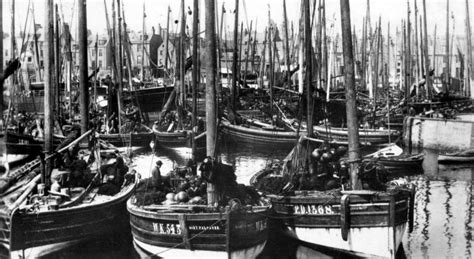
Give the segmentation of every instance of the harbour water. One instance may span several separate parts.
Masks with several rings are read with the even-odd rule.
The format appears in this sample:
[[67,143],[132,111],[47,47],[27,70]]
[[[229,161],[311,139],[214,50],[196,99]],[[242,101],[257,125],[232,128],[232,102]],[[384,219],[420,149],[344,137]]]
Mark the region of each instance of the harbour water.
[[[424,168],[424,174],[415,175],[406,178],[417,186],[414,229],[412,233],[405,233],[402,257],[411,258],[471,258],[474,254],[474,244],[472,232],[474,226],[473,219],[473,194],[472,187],[474,172],[474,164],[456,165],[438,165],[436,153],[424,150],[425,155]],[[269,145],[259,147],[228,142],[220,142],[218,151],[223,162],[235,165],[239,183],[247,183],[253,174],[274,160],[282,159],[288,154],[289,150]],[[105,237],[95,240],[82,242],[65,248],[55,247],[57,251],[50,252],[43,258],[139,258],[144,256],[143,251],[136,250],[132,244],[130,235],[125,232],[123,236]],[[158,148],[154,155],[151,151],[144,151],[134,158],[136,166],[134,167],[144,178],[148,177],[151,169],[157,160],[161,160],[163,164],[161,171],[167,174],[175,165],[183,165],[190,157],[190,149],[183,149],[163,150]],[[285,252],[279,258],[291,257],[291,253]],[[202,161],[203,155],[197,159]],[[28,257],[27,250],[24,257]]]

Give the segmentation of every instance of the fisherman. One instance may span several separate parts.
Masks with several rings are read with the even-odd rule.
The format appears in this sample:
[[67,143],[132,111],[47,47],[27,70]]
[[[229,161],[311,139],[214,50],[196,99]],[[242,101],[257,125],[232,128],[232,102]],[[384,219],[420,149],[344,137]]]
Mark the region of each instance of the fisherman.
[[152,175],[152,186],[155,191],[156,191],[162,188],[163,186],[162,178],[160,169],[162,165],[163,164],[161,160],[158,160],[156,163],[155,167],[153,168],[151,173]]
[[87,174],[87,162],[83,159],[83,155],[79,154],[77,159],[72,162],[69,167],[71,171],[67,180],[67,184],[69,188],[76,187],[84,187],[84,188],[88,186],[91,180],[91,176]]
[[105,183],[100,187],[98,193],[108,195],[114,195],[119,192],[124,180],[124,175],[128,172],[129,168],[125,165],[122,157],[117,157],[115,162],[113,164],[105,165],[101,166],[100,170],[105,179]]

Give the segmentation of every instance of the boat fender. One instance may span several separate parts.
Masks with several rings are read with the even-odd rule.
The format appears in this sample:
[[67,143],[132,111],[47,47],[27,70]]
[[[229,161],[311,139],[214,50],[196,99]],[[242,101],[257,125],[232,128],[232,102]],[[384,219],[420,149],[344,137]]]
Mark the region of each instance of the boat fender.
[[345,194],[341,198],[341,211],[340,215],[341,219],[341,235],[343,240],[346,241],[348,240],[348,235],[350,227],[350,195]]

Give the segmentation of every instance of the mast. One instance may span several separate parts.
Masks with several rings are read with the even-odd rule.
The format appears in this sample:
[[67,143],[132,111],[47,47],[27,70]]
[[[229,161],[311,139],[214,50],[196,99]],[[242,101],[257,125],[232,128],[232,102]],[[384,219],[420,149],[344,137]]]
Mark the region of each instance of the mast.
[[[387,65],[386,72],[386,84],[388,88],[389,90],[390,88],[390,60],[391,62],[390,53],[390,43],[391,45],[390,38],[390,22],[388,22],[387,29],[387,60],[386,67]],[[390,138],[390,133],[389,136]],[[389,94],[388,95],[389,97]]]
[[33,37],[34,35],[35,54],[36,70],[35,68],[36,74],[36,81],[40,81],[42,80],[41,75],[40,60],[39,53],[38,40],[38,36],[36,32],[36,22],[35,17],[34,4],[32,4],[33,11],[32,9],[32,11],[34,31]]
[[284,23],[285,43],[285,57],[287,69],[287,79],[288,86],[291,86],[291,79],[290,70],[291,72],[290,63],[290,56],[289,41],[288,26],[288,22],[286,6],[286,0],[283,0],[284,19]]
[[[44,125],[45,140],[44,145],[45,154],[49,154],[53,152],[53,144],[52,140],[53,130],[52,126],[53,110],[53,103],[54,101],[52,97],[53,91],[53,77],[52,79],[53,71],[53,4],[53,0],[47,0],[45,3],[45,11],[46,9],[44,32],[44,45],[43,49],[44,53],[44,67],[45,71],[44,75],[44,114],[45,118]],[[47,160],[45,170],[42,181],[48,185],[49,177],[46,177],[51,173],[52,167],[51,160]]]
[[407,80],[408,94],[407,103],[410,101],[411,97],[410,93],[412,82],[412,64],[413,58],[412,60],[411,43],[411,21],[410,16],[411,12],[409,0],[407,0],[407,21],[406,25],[407,35],[406,39],[407,41],[406,49],[407,57],[407,70],[406,68],[407,76]]
[[193,66],[192,75],[192,122],[191,120],[193,134],[192,139],[192,159],[195,160],[196,146],[194,135],[194,133],[197,133],[197,129],[195,132],[196,125],[197,125],[196,121],[197,107],[197,89],[199,85],[199,73],[198,66],[199,68],[198,62],[199,64],[198,47],[199,41],[198,37],[199,25],[198,23],[199,19],[199,0],[193,0],[193,51],[192,58],[193,58],[192,62]]
[[[60,47],[60,41],[59,34],[60,36],[59,21],[59,17],[58,6],[59,5],[55,4],[54,15],[55,13],[54,20],[54,57],[54,85],[53,89],[54,89],[53,95],[55,99],[53,107],[56,112],[54,118],[58,119],[58,122],[61,116],[60,101],[60,68],[61,64]],[[53,124],[54,126],[54,121]]]
[[142,43],[141,41],[142,47],[142,51],[141,56],[142,54],[141,65],[141,81],[144,82],[145,78],[145,70],[144,66],[145,52],[145,20],[146,16],[145,11],[145,2],[143,2],[143,10],[142,29]]
[[[428,38],[427,23],[426,0],[423,0],[423,22],[424,32],[423,43],[424,47],[423,50],[424,54],[425,76],[427,90],[428,98],[430,99],[432,95],[431,92],[431,87],[432,83],[430,77],[429,65],[428,44]],[[433,47],[434,52],[436,48],[436,46],[435,48],[436,38],[436,24],[435,27],[435,34],[433,40],[434,44]],[[435,67],[435,55],[433,55],[433,70]]]
[[450,41],[449,34],[449,0],[446,0],[446,26],[446,36],[445,55],[445,62],[446,68],[444,72],[445,80],[444,84],[443,85],[443,92],[446,93],[447,93],[450,80],[450,67],[449,56],[450,52],[449,45],[449,39]]
[[[11,38],[10,36],[11,44],[11,60],[15,59],[16,55],[15,36],[15,0],[12,0],[11,3]],[[11,87],[10,90],[13,90],[15,86],[14,87],[16,77],[16,73],[15,71],[11,77],[10,84]],[[2,41],[3,39],[3,34],[2,36]]]
[[[253,21],[250,22],[250,27],[248,33],[247,47],[245,59],[244,76],[244,81],[246,85],[247,79],[247,75],[248,65],[250,50],[251,43],[252,37],[251,38],[252,32],[252,26]],[[243,37],[243,35],[240,36]]]
[[[97,73],[94,73],[94,90],[93,94],[94,94],[93,104],[96,109],[97,107]],[[98,66],[98,40],[99,42],[98,34],[96,34],[96,40],[94,45],[95,53],[95,58],[94,56],[95,61],[95,65],[94,69],[97,70]]]
[[418,86],[418,82],[420,79],[420,60],[419,53],[418,34],[418,11],[417,0],[414,0],[415,18],[415,39],[415,56],[416,60],[415,81],[417,86]]
[[122,34],[121,25],[122,21],[120,7],[120,0],[117,0],[117,14],[118,24],[117,28],[118,42],[115,44],[118,44],[118,65],[117,63],[118,68],[117,70],[118,72],[119,86],[117,94],[118,111],[117,115],[118,121],[118,130],[120,134],[122,126],[120,125],[122,125],[120,113],[122,109],[121,97],[123,89],[123,66],[122,61],[123,63],[122,42]]
[[[0,71],[3,71],[3,65],[4,61],[3,56],[4,51],[3,50],[3,1],[0,1],[0,35],[2,35],[2,40],[0,40]],[[3,85],[1,85],[0,104],[0,114],[2,114],[2,116],[0,116],[0,130],[3,130],[4,123],[3,118],[4,100],[4,96]],[[36,36],[36,31],[35,34]]]
[[346,97],[346,107],[348,131],[349,153],[349,161],[351,161],[350,168],[350,174],[352,186],[353,189],[360,189],[360,185],[357,172],[358,166],[358,160],[360,159],[359,138],[357,114],[355,87],[354,67],[354,63],[352,49],[351,24],[350,17],[350,11],[349,0],[341,0],[341,21],[343,44],[344,66]]
[[234,111],[236,110],[237,94],[237,82],[238,78],[237,73],[238,73],[237,69],[238,55],[238,27],[239,5],[239,0],[235,0],[235,5],[234,32],[233,55],[232,70],[232,78],[231,99],[231,106]]
[[179,57],[178,55],[179,61],[179,73],[177,73],[179,79],[179,83],[178,85],[180,89],[179,93],[180,93],[178,101],[178,128],[183,129],[183,117],[182,119],[183,111],[183,107],[185,104],[185,56],[186,52],[185,47],[185,36],[186,14],[184,4],[184,0],[181,0],[181,24],[179,46]]
[[[205,0],[205,5],[206,11],[205,15],[206,27],[205,33],[206,37],[206,52],[208,58],[206,64],[206,125],[207,129],[206,136],[206,155],[215,158],[215,147],[217,138],[216,117],[216,80],[217,74],[216,68],[217,64],[216,43],[216,37],[214,0]],[[216,204],[218,197],[215,191],[215,185],[208,182],[207,189],[208,204],[211,205]]]
[[[267,75],[270,99],[270,114],[273,114],[273,70],[274,70],[272,57],[272,45],[274,38],[274,34],[272,34],[273,27],[272,26],[271,22],[270,7],[268,7],[268,54],[269,70]],[[273,121],[272,119],[272,123],[273,125]]]
[[466,43],[467,63],[466,67],[467,69],[465,74],[466,78],[467,89],[469,89],[471,99],[473,99],[474,98],[473,69],[472,44],[470,18],[469,0],[466,0]]
[[169,15],[171,11],[170,7],[168,5],[167,19],[166,32],[165,49],[165,66],[164,70],[168,73],[168,64],[169,54],[168,50],[169,46]]
[[251,58],[251,69],[254,70],[255,70],[255,56],[256,52],[257,38],[257,20],[256,22],[255,29],[254,33],[253,42]]
[[311,51],[312,53],[311,36],[311,30],[310,11],[310,7],[309,0],[304,0],[304,28],[305,50],[306,67],[305,72],[305,84],[307,88],[306,96],[307,120],[307,133],[310,138],[313,134],[313,129],[312,100],[312,94],[313,90],[312,85],[312,58]]
[[84,133],[88,130],[89,119],[88,106],[89,97],[88,84],[88,68],[87,49],[88,45],[87,38],[87,11],[86,0],[80,0],[78,3],[79,8],[78,9],[79,12],[78,17],[78,31],[79,35],[78,39],[79,43],[79,78],[80,100],[81,129],[81,132]]

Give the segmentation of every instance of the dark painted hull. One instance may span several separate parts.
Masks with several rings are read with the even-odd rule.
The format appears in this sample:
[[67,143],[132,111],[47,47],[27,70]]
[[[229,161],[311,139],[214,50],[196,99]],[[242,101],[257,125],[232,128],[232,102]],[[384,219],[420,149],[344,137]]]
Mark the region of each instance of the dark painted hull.
[[[398,131],[390,130],[369,130],[359,129],[359,140],[362,145],[379,145],[389,143],[389,137],[392,142],[396,140],[400,137],[400,133]],[[334,140],[344,142],[348,142],[348,133],[347,129],[343,128],[339,128],[320,126],[313,126],[314,132],[318,134],[317,137],[319,139],[330,140]]]
[[129,96],[135,99],[139,105],[141,112],[147,113],[152,112],[157,112],[161,111],[162,107],[166,102],[171,93],[175,86],[162,86],[160,87],[154,87],[146,88],[125,92],[124,91],[124,96]]
[[154,138],[154,134],[151,132],[147,132],[145,133],[131,133],[125,134],[127,133],[121,134],[100,134],[99,137],[101,139],[108,142],[113,145],[117,147],[125,147],[129,146],[140,147],[149,147],[150,143]]
[[132,183],[122,189],[122,191],[109,199],[73,207],[55,210],[41,211],[28,211],[20,208],[12,211],[4,210],[0,213],[0,242],[11,251],[65,242],[88,239],[113,233],[117,230],[117,226],[128,227],[129,220],[126,211],[126,201],[132,194],[136,185]]
[[262,251],[267,238],[267,207],[254,208],[251,212],[237,213],[185,213],[160,210],[149,210],[133,205],[133,196],[127,203],[127,208],[130,214],[130,223],[134,239],[138,246],[151,253],[164,257],[170,257],[190,255],[199,256],[217,256],[233,258],[254,258]]
[[[42,150],[43,146],[43,141],[36,140],[31,136],[16,133],[7,131],[7,139],[5,147],[8,154],[30,154],[35,155],[39,154]],[[5,132],[0,133],[0,138],[4,138]],[[4,150],[0,150],[2,154],[4,153]]]
[[[260,128],[252,127],[246,127],[238,125],[234,125],[226,121],[221,121],[220,128],[221,126],[221,131],[226,137],[237,141],[241,141],[249,143],[260,144],[275,144],[293,146],[296,142],[299,137],[298,132],[290,131],[268,130]],[[300,135],[302,134],[300,131]]]
[[[156,143],[162,147],[169,148],[174,148],[191,147],[193,134],[190,130],[186,130],[170,132],[166,132],[154,130],[154,134]],[[206,136],[199,134],[196,138],[196,144],[197,148],[204,148],[206,144]]]

